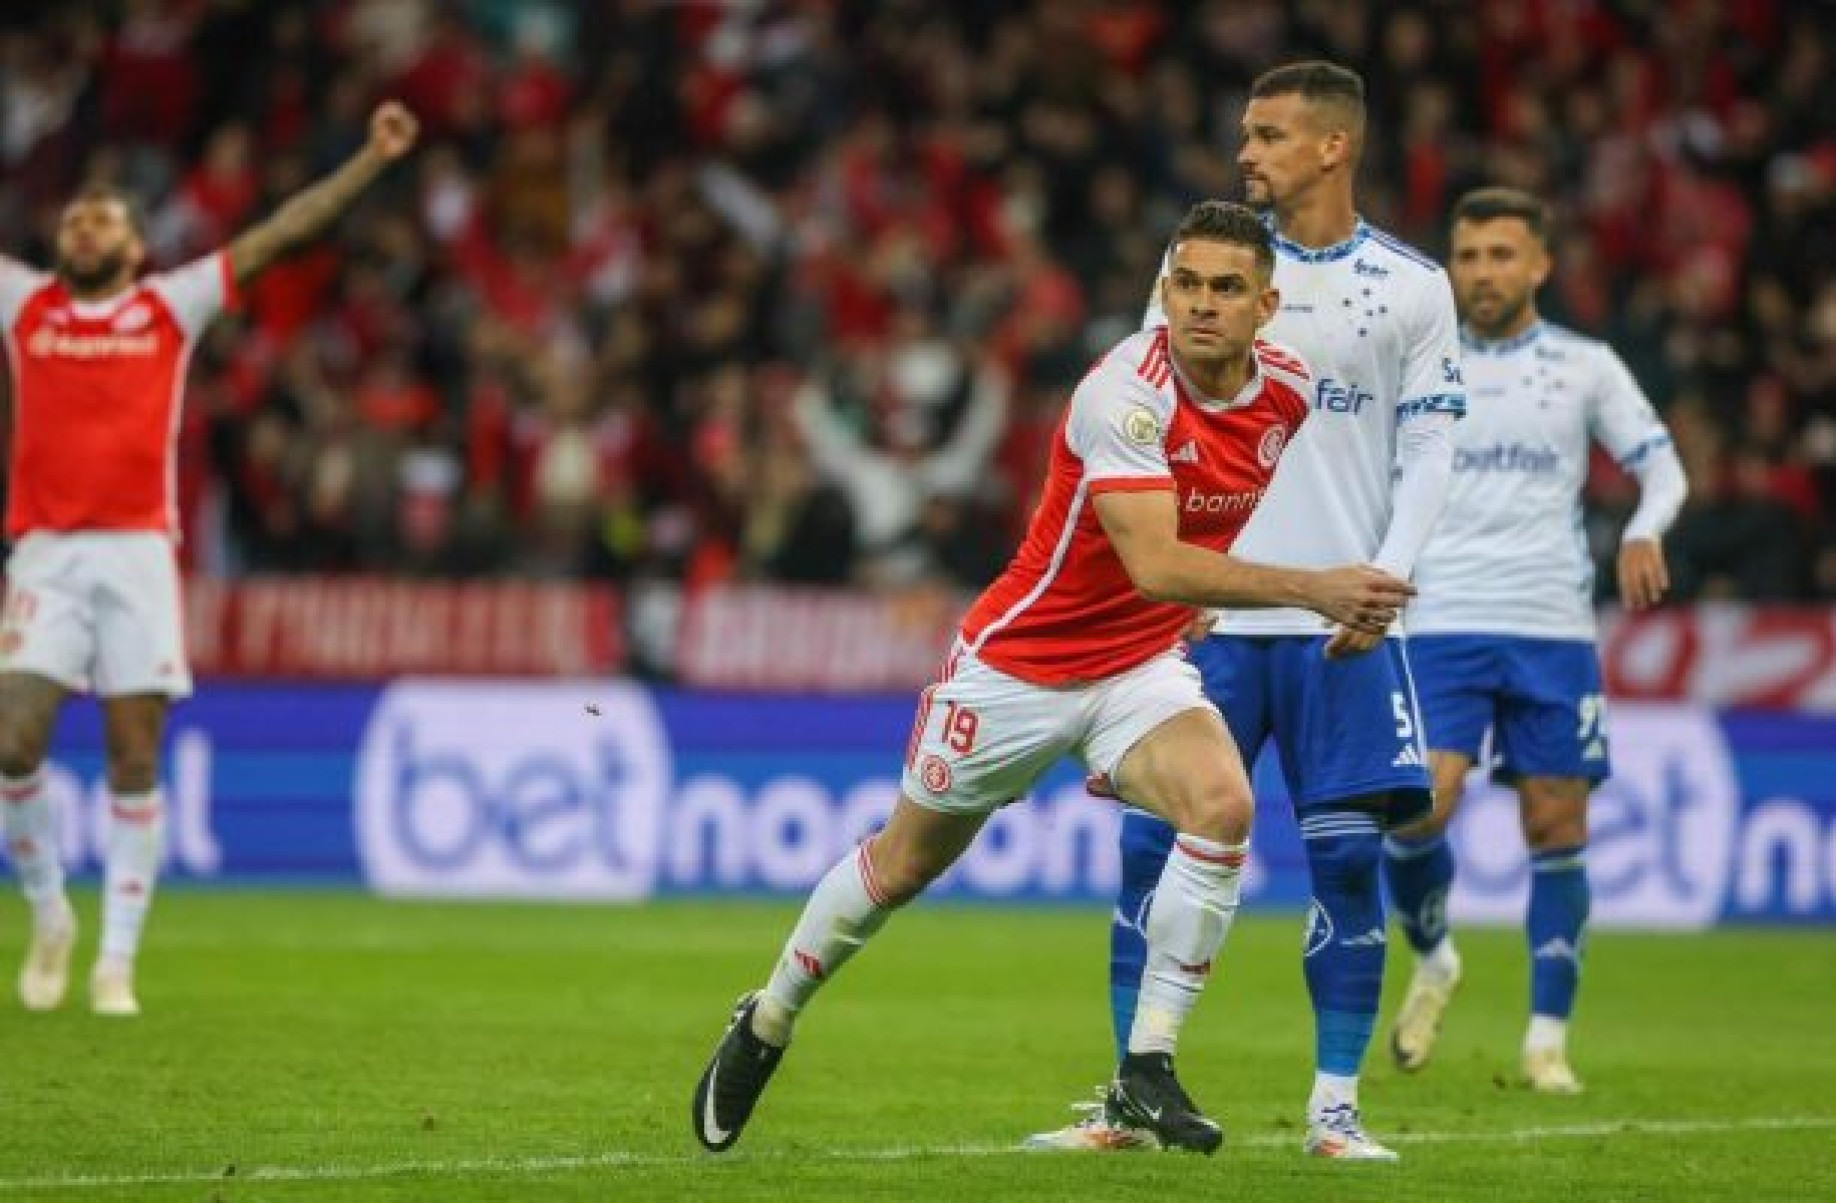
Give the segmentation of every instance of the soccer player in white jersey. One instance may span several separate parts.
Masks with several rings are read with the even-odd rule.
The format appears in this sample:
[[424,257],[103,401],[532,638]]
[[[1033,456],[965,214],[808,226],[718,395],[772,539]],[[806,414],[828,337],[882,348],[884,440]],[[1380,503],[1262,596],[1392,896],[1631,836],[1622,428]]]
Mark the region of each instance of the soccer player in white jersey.
[[[1276,236],[1275,282],[1283,297],[1270,333],[1299,350],[1316,371],[1312,414],[1234,550],[1248,557],[1299,566],[1363,561],[1406,578],[1442,508],[1451,469],[1450,428],[1464,408],[1455,312],[1446,276],[1434,262],[1361,220],[1353,192],[1365,121],[1363,80],[1337,65],[1315,62],[1279,67],[1255,81],[1242,121],[1240,160],[1250,203],[1264,211]],[[1383,832],[1427,815],[1431,802],[1421,727],[1401,639],[1343,629],[1327,632],[1313,615],[1290,609],[1226,614],[1192,652],[1207,691],[1248,758],[1273,739],[1299,818],[1313,890],[1302,963],[1316,1017],[1316,1071],[1306,1110],[1305,1152],[1329,1158],[1392,1160],[1396,1154],[1364,1133],[1357,1094],[1359,1072],[1379,1012],[1386,923],[1380,886]],[[1153,816],[1131,808],[1123,817],[1121,890],[1112,926],[1111,1003],[1117,1042],[1133,1023],[1143,965],[1142,925],[1174,832]],[[1100,1105],[1076,1125],[1030,1138],[1033,1148],[1121,1149],[1153,1146],[1152,1137]]]
[[175,557],[174,440],[189,354],[213,316],[235,302],[239,288],[279,255],[324,230],[386,166],[413,147],[418,123],[404,107],[391,101],[372,114],[367,144],[341,168],[296,196],[222,250],[170,272],[137,278],[146,251],[128,198],[104,186],[85,190],[64,208],[57,231],[55,271],[44,274],[0,256],[0,323],[11,373],[13,408],[5,534],[13,544],[0,632],[0,815],[11,859],[33,913],[32,937],[18,984],[27,1009],[52,1010],[65,998],[77,923],[64,889],[57,820],[42,771],[53,723],[69,692],[93,688],[104,710],[109,811],[100,951],[90,980],[92,1008],[101,1015],[135,1016],[134,961],[162,856],[164,829],[157,758],[170,702],[190,693]]
[[1455,865],[1443,834],[1489,729],[1496,772],[1516,787],[1532,871],[1526,925],[1531,961],[1530,1019],[1521,1051],[1524,1073],[1535,1090],[1569,1094],[1581,1089],[1566,1056],[1566,1026],[1573,1006],[1590,898],[1585,865],[1588,793],[1609,771],[1608,737],[1592,606],[1593,570],[1580,521],[1590,442],[1599,441],[1640,482],[1640,503],[1624,532],[1617,566],[1621,599],[1633,610],[1655,605],[1669,585],[1660,540],[1686,497],[1684,474],[1665,428],[1623,363],[1608,347],[1539,319],[1534,295],[1549,273],[1548,214],[1540,200],[1516,190],[1489,187],[1464,196],[1453,210],[1450,269],[1463,321],[1470,408],[1457,436],[1450,507],[1415,568],[1420,595],[1407,613],[1411,652],[1428,732],[1436,800],[1433,816],[1386,841],[1386,875],[1402,928],[1418,959],[1391,1038],[1392,1056],[1405,1071],[1425,1066],[1462,969],[1445,918]]
[[1212,201],[1197,205],[1179,227],[1162,293],[1168,320],[1121,341],[1078,385],[1054,442],[1045,491],[1014,561],[969,610],[944,675],[920,700],[898,800],[885,827],[839,861],[813,891],[764,989],[744,996],[695,1089],[691,1118],[698,1141],[716,1153],[734,1145],[781,1058],[801,1010],[890,917],[958,859],[993,811],[1021,797],[1063,754],[1077,754],[1094,771],[1107,773],[1178,832],[1144,921],[1148,962],[1136,1021],[1108,1096],[1112,1106],[1168,1145],[1210,1154],[1223,1142],[1222,1129],[1199,1111],[1173,1074],[1173,1054],[1180,1029],[1205,983],[1236,908],[1253,802],[1244,763],[1177,644],[1194,607],[1299,605],[1378,636],[1410,592],[1406,583],[1365,565],[1315,570],[1271,569],[1225,554],[1260,499],[1290,437],[1307,415],[1312,383],[1297,357],[1254,336],[1275,310],[1270,239],[1257,217],[1242,206]]

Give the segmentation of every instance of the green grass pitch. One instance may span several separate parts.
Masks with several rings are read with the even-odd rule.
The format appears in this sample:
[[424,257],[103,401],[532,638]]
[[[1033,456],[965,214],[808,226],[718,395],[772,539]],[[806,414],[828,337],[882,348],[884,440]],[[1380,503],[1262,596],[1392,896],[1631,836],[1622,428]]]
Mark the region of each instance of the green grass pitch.
[[[105,1021],[87,1014],[80,982],[62,1013],[29,1016],[9,1001],[0,1022],[0,1197],[63,1200],[1048,1199],[1236,1199],[1807,1199],[1836,1197],[1836,940],[1826,931],[1737,931],[1688,936],[1600,933],[1592,941],[1574,1053],[1590,1091],[1573,1100],[1535,1097],[1513,1083],[1526,968],[1517,932],[1464,932],[1468,979],[1429,1071],[1404,1079],[1374,1055],[1363,1093],[1370,1126],[1404,1152],[1400,1166],[1345,1166],[1302,1159],[1297,1122],[1310,1071],[1310,1026],[1298,967],[1299,917],[1258,915],[1240,922],[1181,1049],[1184,1080],[1229,1132],[1218,1157],[1021,1155],[1010,1146],[1031,1129],[1059,1124],[1106,1068],[1105,916],[1092,910],[1006,910],[923,904],[898,918],[818,1001],[739,1149],[719,1159],[700,1154],[687,1127],[689,1093],[737,992],[762,978],[794,913],[779,903],[678,903],[632,908],[386,902],[347,894],[171,891],[157,905],[141,975],[142,1019]],[[24,922],[16,901],[4,910],[0,957],[10,978]],[[83,967],[93,946],[94,896],[83,897]]]

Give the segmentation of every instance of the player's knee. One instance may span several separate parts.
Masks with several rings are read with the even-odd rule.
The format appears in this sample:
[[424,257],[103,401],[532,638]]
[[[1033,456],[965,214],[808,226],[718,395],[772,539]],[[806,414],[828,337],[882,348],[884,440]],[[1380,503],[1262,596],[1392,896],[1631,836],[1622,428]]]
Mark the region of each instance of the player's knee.
[[107,774],[110,790],[117,795],[139,794],[149,792],[156,787],[158,778],[157,762],[153,759],[149,758],[110,766]]
[[158,781],[160,725],[156,722],[124,721],[111,724],[107,733],[106,761],[109,787],[117,793],[139,793],[153,789]]
[[1578,780],[1529,778],[1521,783],[1522,827],[1526,843],[1533,852],[1579,846],[1587,841],[1587,811],[1588,783]]
[[1179,831],[1222,843],[1240,843],[1248,840],[1253,818],[1253,799],[1246,783],[1221,775],[1213,779],[1195,780],[1188,789],[1174,792],[1169,808],[1173,813],[1169,816]]
[[15,778],[25,777],[38,769],[45,758],[48,748],[50,724],[16,705],[0,704],[0,774]]
[[38,769],[44,758],[44,747],[35,747],[15,734],[0,735],[0,775],[16,779],[27,777]]
[[1571,848],[1587,843],[1587,826],[1584,808],[1565,809],[1538,812],[1526,811],[1523,824],[1526,844],[1532,852],[1541,852],[1564,848]]
[[106,773],[110,790],[118,795],[145,793],[155,788],[158,780],[158,759],[156,745],[150,742],[142,744],[136,741],[130,744],[110,748],[108,752]]

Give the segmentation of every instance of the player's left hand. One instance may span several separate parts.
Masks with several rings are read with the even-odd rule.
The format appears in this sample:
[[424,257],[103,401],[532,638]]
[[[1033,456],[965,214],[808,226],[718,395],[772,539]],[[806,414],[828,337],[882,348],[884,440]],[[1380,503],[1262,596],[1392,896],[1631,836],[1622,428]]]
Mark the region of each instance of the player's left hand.
[[1340,659],[1367,653],[1381,645],[1385,637],[1383,633],[1372,633],[1360,631],[1340,625],[1334,628],[1324,648],[1326,659]]
[[1188,644],[1197,644],[1209,635],[1217,620],[1216,612],[1209,610],[1196,610],[1181,635],[1182,641]]
[[1668,590],[1669,580],[1661,545],[1657,539],[1632,539],[1622,543],[1617,563],[1619,593],[1624,604],[1633,611],[1644,610],[1657,604]]
[[391,100],[382,103],[373,112],[370,120],[368,136],[369,146],[386,160],[395,160],[406,154],[413,148],[419,133],[419,122],[412,112],[400,102]]

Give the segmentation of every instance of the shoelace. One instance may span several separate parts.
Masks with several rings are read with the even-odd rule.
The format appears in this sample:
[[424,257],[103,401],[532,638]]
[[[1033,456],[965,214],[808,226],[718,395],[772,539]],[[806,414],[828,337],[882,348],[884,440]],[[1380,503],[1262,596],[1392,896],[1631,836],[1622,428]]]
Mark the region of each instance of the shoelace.
[[1364,1140],[1359,1112],[1356,1107],[1350,1104],[1341,1103],[1324,1108],[1318,1115],[1315,1122],[1322,1126],[1342,1135]]

